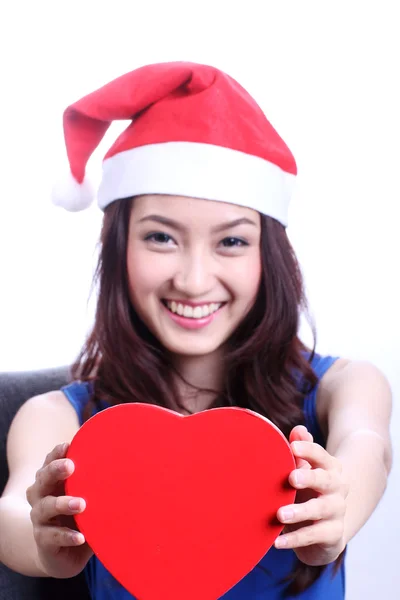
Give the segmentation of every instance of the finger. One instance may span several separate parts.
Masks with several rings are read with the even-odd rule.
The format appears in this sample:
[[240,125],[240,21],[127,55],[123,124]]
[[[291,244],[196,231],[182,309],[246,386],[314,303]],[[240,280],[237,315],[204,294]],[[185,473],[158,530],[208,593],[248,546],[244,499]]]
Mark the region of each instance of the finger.
[[[289,443],[296,441],[306,441],[313,442],[313,436],[308,431],[306,427],[302,425],[294,427],[290,433],[289,439]],[[306,468],[310,470],[311,466],[308,461],[301,458],[295,458],[297,468]]]
[[341,538],[343,534],[343,527],[340,521],[333,522],[319,521],[315,523],[280,536],[275,541],[275,547],[278,548],[292,549],[319,544],[325,546],[336,544]]
[[342,517],[345,512],[345,501],[338,495],[331,495],[312,499],[304,503],[285,506],[280,508],[277,513],[277,517],[280,522],[284,524],[295,524],[310,521],[319,521],[324,519],[328,519]]
[[60,459],[65,457],[69,447],[69,443],[64,443],[57,445],[46,457],[43,466],[43,467],[48,465],[55,460]]
[[289,437],[289,442],[291,443],[295,441],[306,441],[313,442],[313,437],[311,434],[304,425],[298,425],[300,426],[295,426],[291,431]]
[[82,533],[66,527],[41,526],[34,529],[36,543],[41,547],[54,551],[55,550],[62,547],[67,547],[80,546],[85,543],[85,539]]
[[65,515],[69,516],[81,513],[85,510],[86,504],[83,499],[69,496],[61,496],[57,497],[51,496],[46,496],[32,508],[31,515],[31,519],[33,523],[47,524],[52,519],[61,515]]
[[320,467],[327,470],[337,468],[338,464],[337,459],[329,454],[323,447],[318,444],[304,441],[296,441],[291,444],[292,452],[296,459],[299,458],[306,460],[313,467]]
[[34,485],[38,497],[45,497],[53,494],[58,484],[68,478],[74,472],[74,463],[69,459],[62,458],[64,459],[55,460],[46,466],[41,468],[36,475],[36,481]]
[[310,469],[312,468],[310,463],[304,459],[296,457],[295,458],[296,468],[299,469]]
[[299,469],[310,469],[312,468],[309,462],[303,459],[299,458],[295,458],[296,466]]
[[334,470],[327,470],[319,468],[313,469],[308,469],[300,468],[302,469],[297,469],[291,472],[289,476],[289,482],[295,489],[304,489],[306,488],[311,489],[322,494],[328,494],[339,490],[341,486],[341,480],[338,471]]

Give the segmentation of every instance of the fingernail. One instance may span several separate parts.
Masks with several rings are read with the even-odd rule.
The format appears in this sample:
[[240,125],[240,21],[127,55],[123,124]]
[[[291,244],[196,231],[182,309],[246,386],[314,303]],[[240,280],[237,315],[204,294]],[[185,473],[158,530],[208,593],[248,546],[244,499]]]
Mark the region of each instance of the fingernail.
[[291,509],[285,509],[281,511],[281,520],[286,521],[292,520],[294,516],[294,511]]
[[293,442],[292,445],[292,450],[295,452],[299,452],[301,448],[300,444],[298,443],[300,442]]
[[275,542],[275,546],[278,548],[283,548],[287,546],[287,540],[286,536],[282,535],[278,537]]
[[72,499],[68,501],[68,506],[70,510],[77,511],[80,509],[80,500],[78,499]]
[[73,539],[74,543],[79,544],[83,544],[85,540],[83,535],[80,533],[78,532],[73,534]]
[[69,459],[65,459],[64,464],[63,471],[65,471],[66,472],[71,470],[71,468],[74,469],[74,463]]
[[302,470],[296,470],[294,473],[294,481],[296,485],[303,485],[305,481],[304,474],[300,471]]

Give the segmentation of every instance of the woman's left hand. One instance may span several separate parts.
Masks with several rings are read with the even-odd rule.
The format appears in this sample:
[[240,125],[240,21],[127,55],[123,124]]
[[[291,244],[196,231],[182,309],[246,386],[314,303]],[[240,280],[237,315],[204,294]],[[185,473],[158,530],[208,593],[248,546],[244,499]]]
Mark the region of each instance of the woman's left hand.
[[278,520],[285,525],[284,533],[275,540],[275,548],[293,549],[297,556],[303,563],[314,566],[327,564],[334,561],[345,548],[344,524],[348,487],[343,478],[341,463],[318,444],[314,443],[311,435],[304,426],[297,426],[292,430],[289,440],[291,448],[296,460],[296,469],[289,475],[289,482],[297,491],[295,504],[282,507],[277,512]]

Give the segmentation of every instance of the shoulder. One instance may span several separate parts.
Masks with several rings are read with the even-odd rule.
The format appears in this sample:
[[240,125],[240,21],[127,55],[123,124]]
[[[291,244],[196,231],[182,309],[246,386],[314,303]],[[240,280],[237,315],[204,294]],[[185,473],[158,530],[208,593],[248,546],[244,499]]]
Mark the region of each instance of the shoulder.
[[7,457],[11,480],[14,476],[18,476],[18,481],[23,481],[24,486],[34,477],[34,473],[40,468],[47,454],[57,445],[64,442],[70,442],[79,428],[79,421],[75,410],[61,391],[53,391],[45,394],[33,397],[25,402],[18,411],[14,418],[9,431],[7,441]]
[[386,377],[378,367],[368,361],[357,361],[341,358],[335,361],[322,377],[320,381],[317,396],[317,411],[319,420],[328,428],[333,419],[346,418],[349,423],[356,417],[360,425],[368,427],[372,420],[376,423],[383,422],[387,423],[390,418],[392,403],[391,389]]
[[330,395],[344,390],[357,388],[362,389],[372,386],[373,391],[390,391],[390,387],[387,378],[380,369],[370,362],[364,361],[356,361],[343,358],[338,358],[325,373],[321,379],[320,386],[321,394]]
[[320,363],[324,364],[327,361],[329,361],[328,368],[324,369],[321,377],[320,384],[321,389],[327,386],[332,379],[336,379],[343,371],[348,365],[352,363],[349,359],[338,357],[317,356],[316,362],[317,370]]
[[22,404],[13,421],[12,428],[27,423],[31,425],[36,424],[40,419],[46,420],[55,418],[59,423],[66,421],[68,427],[71,423],[77,423],[76,413],[63,392],[58,390],[47,392],[47,393],[32,397]]

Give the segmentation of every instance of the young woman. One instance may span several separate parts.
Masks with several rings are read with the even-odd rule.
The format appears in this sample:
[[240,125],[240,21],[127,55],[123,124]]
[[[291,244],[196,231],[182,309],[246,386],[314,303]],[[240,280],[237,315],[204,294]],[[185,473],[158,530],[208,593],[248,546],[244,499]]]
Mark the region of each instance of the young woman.
[[140,68],[112,82],[69,107],[64,114],[64,130],[75,196],[57,194],[56,202],[76,211],[90,202],[84,178],[86,162],[114,119],[131,119],[131,123],[106,155],[98,199],[104,215],[98,271],[98,306],[93,329],[72,371],[74,381],[64,389],[30,399],[19,411],[9,432],[8,451],[10,478],[0,503],[0,560],[23,574],[69,578],[85,569],[94,600],[132,598],[104,568],[75,527],[73,516],[85,510],[84,499],[65,497],[64,483],[75,467],[66,455],[69,443],[84,420],[106,406],[127,402],[152,402],[188,414],[218,406],[245,406],[271,419],[289,439],[297,464],[288,481],[298,492],[295,505],[282,507],[276,516],[286,527],[262,562],[223,597],[227,600],[290,598],[336,600],[344,598],[344,552],[347,544],[368,519],[384,492],[391,463],[389,428],[392,396],[385,378],[373,365],[321,356],[306,348],[298,338],[299,316],[306,307],[299,267],[285,232],[291,187],[297,171],[293,156],[252,98],[236,81],[213,67],[188,63],[166,63]]

